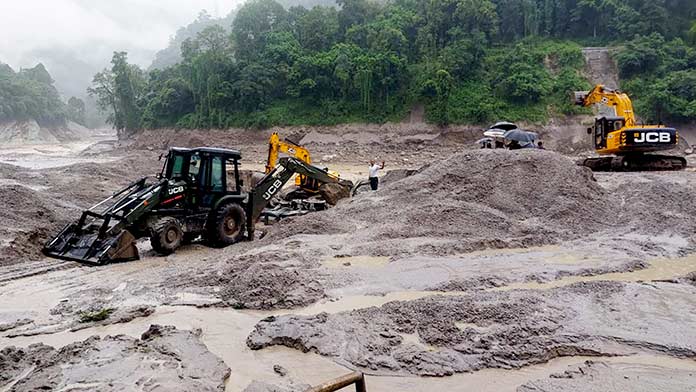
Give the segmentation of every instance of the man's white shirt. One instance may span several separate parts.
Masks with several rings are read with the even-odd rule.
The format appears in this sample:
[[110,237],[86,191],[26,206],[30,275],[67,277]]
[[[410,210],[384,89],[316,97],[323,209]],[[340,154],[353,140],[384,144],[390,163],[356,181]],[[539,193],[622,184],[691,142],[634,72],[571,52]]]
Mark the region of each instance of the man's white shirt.
[[378,172],[381,168],[381,166],[375,164],[369,167],[369,178],[378,177]]

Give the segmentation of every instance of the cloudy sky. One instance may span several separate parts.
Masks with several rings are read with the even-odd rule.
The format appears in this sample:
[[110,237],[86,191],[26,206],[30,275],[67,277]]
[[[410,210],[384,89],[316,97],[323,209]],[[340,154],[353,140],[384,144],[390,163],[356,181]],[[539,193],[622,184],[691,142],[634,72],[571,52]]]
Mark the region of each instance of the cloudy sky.
[[128,51],[130,61],[146,68],[150,65],[157,51],[167,46],[169,39],[179,27],[185,26],[194,20],[202,9],[206,9],[213,17],[226,16],[242,0],[0,0],[0,62],[9,64],[16,70],[22,67],[31,67],[40,62],[44,63],[56,81],[57,88],[65,95],[82,95],[92,76],[108,64],[114,51]]
[[129,52],[132,61],[144,66],[149,65],[155,52],[167,45],[169,37],[180,27],[192,22],[203,8],[214,16],[225,16],[240,0],[0,0],[0,60],[16,68],[28,66],[36,62],[42,51],[73,51],[79,54],[81,60],[90,63],[107,60],[114,50],[125,50]]

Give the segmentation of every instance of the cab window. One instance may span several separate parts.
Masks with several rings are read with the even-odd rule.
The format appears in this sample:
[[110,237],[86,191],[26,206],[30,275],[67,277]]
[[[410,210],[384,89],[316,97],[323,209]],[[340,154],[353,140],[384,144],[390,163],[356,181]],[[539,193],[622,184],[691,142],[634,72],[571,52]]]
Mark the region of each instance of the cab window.
[[197,179],[200,171],[201,161],[200,156],[197,154],[193,154],[190,159],[189,166],[189,176],[193,179]]
[[170,178],[174,179],[183,177],[182,176],[183,166],[184,160],[184,156],[180,155],[176,155],[171,158],[172,160],[170,164]]
[[213,192],[221,192],[225,190],[224,178],[224,174],[223,170],[224,166],[221,157],[213,157],[212,161],[211,172],[211,179],[210,184]]

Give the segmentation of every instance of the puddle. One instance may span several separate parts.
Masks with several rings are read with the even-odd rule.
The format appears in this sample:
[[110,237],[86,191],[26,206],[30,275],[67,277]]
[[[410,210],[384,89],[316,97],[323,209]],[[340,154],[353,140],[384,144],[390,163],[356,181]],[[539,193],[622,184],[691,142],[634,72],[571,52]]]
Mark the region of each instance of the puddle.
[[541,283],[532,282],[520,283],[515,283],[502,287],[491,289],[491,291],[505,291],[517,289],[547,289],[565,286],[575,283],[582,282],[605,281],[635,282],[640,281],[653,281],[668,280],[680,277],[692,272],[696,271],[696,254],[685,257],[669,259],[656,259],[649,261],[650,266],[644,269],[631,272],[615,273],[611,273],[592,276],[570,276],[549,282]]
[[333,268],[368,268],[381,267],[389,263],[389,257],[365,256],[351,256],[349,257],[332,257],[324,260],[322,264],[326,267]]

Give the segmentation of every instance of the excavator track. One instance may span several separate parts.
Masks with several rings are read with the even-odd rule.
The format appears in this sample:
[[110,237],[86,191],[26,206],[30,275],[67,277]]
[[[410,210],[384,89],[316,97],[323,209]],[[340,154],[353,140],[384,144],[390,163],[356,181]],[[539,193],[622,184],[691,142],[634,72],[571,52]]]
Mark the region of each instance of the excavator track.
[[661,155],[645,154],[638,154],[634,155],[629,155],[606,157],[592,158],[588,158],[581,162],[581,165],[589,168],[593,171],[603,172],[612,171],[630,172],[639,171],[677,171],[685,169],[687,165],[686,159],[682,157]]

